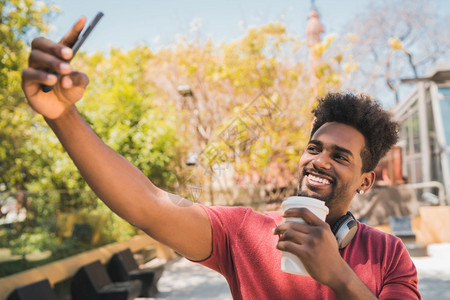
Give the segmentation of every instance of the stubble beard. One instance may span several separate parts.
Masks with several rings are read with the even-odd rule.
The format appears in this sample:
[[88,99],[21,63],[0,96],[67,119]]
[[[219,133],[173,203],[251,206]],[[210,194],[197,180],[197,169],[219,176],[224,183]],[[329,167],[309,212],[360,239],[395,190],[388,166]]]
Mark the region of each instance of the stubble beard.
[[302,175],[300,179],[298,191],[298,196],[311,197],[325,202],[326,204],[331,203],[335,195],[335,188],[334,183],[331,187],[331,192],[325,195],[320,195],[317,193],[313,193],[315,194],[311,193],[315,191],[306,190],[302,189],[303,183],[305,179],[306,175]]
[[342,199],[340,199],[344,194],[347,188],[347,185],[339,186],[336,180],[331,183],[331,190],[328,194],[322,195],[319,194],[312,189],[302,189],[304,180],[305,180],[306,174],[302,174],[299,181],[299,186],[297,195],[300,196],[311,197],[325,202],[326,206],[330,209],[335,206],[338,206]]

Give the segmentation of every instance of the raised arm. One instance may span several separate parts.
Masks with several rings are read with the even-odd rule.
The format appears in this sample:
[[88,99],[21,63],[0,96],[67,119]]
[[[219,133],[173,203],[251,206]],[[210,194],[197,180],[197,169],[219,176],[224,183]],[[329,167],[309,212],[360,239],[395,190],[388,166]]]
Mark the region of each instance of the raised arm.
[[[22,87],[31,107],[44,116],[86,181],[101,200],[120,216],[132,224],[140,228],[157,240],[171,247],[182,255],[194,260],[200,260],[208,257],[211,251],[211,229],[208,217],[202,208],[179,196],[168,193],[153,185],[147,177],[133,165],[105,144],[100,139],[79,114],[74,104],[80,100],[89,81],[86,75],[72,70],[71,66],[64,61],[72,56],[71,48],[85,24],[85,19],[81,18],[58,44],[43,38],[33,39],[28,68],[23,71],[22,80]],[[52,92],[44,93],[41,88],[41,84],[54,85]],[[56,72],[62,75],[59,80],[51,71]]]

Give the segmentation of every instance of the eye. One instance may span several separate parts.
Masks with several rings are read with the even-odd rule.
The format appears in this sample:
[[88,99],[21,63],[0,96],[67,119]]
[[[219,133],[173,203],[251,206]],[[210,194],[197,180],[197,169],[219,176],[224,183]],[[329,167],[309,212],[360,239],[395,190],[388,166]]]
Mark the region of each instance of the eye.
[[307,149],[306,149],[308,153],[312,154],[316,154],[320,152],[320,150],[318,146],[314,145],[310,144],[312,145],[308,145]]
[[338,153],[339,154],[335,154],[334,157],[334,159],[339,162],[349,162],[349,160],[347,156],[343,155]]

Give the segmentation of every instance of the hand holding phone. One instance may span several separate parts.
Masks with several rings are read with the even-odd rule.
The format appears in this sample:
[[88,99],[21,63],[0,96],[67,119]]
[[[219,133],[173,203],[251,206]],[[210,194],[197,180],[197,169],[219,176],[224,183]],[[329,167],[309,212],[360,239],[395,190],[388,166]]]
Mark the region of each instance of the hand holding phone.
[[[86,30],[78,38],[72,48],[73,54],[71,58],[72,59],[67,60],[67,62],[70,62],[78,51],[84,42],[93,30],[100,20],[104,15],[102,12],[98,12],[95,17],[88,26]],[[45,92],[50,92],[53,88],[53,86],[42,85],[42,90]],[[61,74],[56,74],[59,80],[60,75]]]

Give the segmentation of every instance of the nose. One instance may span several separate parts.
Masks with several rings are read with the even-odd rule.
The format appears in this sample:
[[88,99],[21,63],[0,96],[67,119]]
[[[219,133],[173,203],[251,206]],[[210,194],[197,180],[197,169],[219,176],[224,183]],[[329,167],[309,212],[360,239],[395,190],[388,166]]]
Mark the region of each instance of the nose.
[[330,169],[331,167],[331,158],[329,154],[325,151],[323,151],[315,157],[315,158],[312,162],[313,166],[317,169]]

